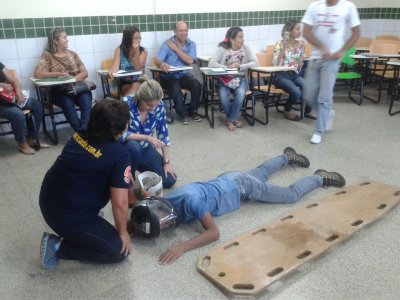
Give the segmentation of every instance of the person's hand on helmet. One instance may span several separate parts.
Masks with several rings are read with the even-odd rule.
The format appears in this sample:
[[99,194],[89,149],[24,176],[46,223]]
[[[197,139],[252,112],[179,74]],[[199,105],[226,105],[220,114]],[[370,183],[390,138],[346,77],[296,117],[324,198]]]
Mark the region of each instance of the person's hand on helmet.
[[164,265],[173,263],[175,261],[185,252],[182,246],[180,245],[169,248],[170,249],[165,250],[160,256],[159,259],[159,263]]

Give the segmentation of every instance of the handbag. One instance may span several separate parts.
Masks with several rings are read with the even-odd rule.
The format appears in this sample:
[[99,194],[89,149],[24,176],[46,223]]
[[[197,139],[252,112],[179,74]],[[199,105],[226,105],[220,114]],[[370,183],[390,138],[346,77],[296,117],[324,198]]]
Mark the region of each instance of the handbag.
[[0,87],[0,99],[1,103],[11,106],[15,104],[17,99],[16,94],[14,90],[10,91],[2,87]]
[[241,82],[241,78],[240,77],[224,76],[223,75],[218,77],[218,81],[220,84],[225,86],[231,89],[235,89],[240,86]]
[[96,85],[91,81],[86,80],[84,81],[77,81],[73,83],[70,83],[64,84],[60,87],[59,91],[63,94],[70,96],[76,96],[89,91],[96,89]]

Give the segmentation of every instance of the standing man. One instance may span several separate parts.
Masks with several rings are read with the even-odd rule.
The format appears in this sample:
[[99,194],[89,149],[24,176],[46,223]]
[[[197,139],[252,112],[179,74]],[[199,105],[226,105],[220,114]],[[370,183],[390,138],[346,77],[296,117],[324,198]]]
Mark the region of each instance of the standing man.
[[[345,0],[320,0],[312,3],[307,10],[302,20],[304,24],[304,37],[312,44],[313,48],[311,55],[311,59],[307,67],[304,88],[304,97],[309,103],[314,104],[318,103],[318,115],[314,132],[310,141],[312,144],[319,144],[325,131],[331,129],[332,124],[335,113],[332,108],[333,98],[333,90],[341,59],[347,50],[353,46],[360,36],[360,22],[357,9],[352,2]],[[347,31],[350,31],[350,37],[346,40]]]
[[[156,64],[162,69],[161,80],[161,84],[164,88],[168,89],[173,100],[176,112],[181,118],[183,126],[184,125],[190,124],[191,121],[200,122],[203,121],[197,113],[201,94],[201,83],[187,71],[174,72],[170,72],[171,66],[176,67],[189,66],[195,63],[197,55],[195,42],[188,39],[188,25],[183,21],[178,21],[174,27],[174,35],[163,43],[157,55]],[[183,88],[189,90],[191,94],[191,101],[187,112],[185,108],[183,96],[181,90]]]

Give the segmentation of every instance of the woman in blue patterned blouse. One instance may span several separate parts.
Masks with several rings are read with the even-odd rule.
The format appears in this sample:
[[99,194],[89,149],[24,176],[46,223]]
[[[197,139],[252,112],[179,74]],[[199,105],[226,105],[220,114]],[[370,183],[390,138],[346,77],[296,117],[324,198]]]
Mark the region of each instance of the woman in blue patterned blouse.
[[[136,171],[142,172],[147,171],[151,171],[156,173],[162,177],[164,188],[168,188],[174,185],[176,181],[176,173],[170,162],[168,147],[170,143],[168,132],[165,108],[162,101],[163,93],[161,86],[154,80],[148,80],[146,76],[139,77],[139,88],[135,97],[128,96],[123,98],[129,105],[131,120],[128,131],[124,137],[125,143],[131,155],[132,173]],[[157,137],[152,136],[156,130]]]
[[[120,70],[127,71],[143,71],[147,58],[148,53],[146,49],[140,45],[141,41],[141,37],[139,29],[133,26],[127,26],[124,30],[121,45],[116,48],[113,63],[109,71],[109,75],[112,79],[114,73]],[[139,76],[120,77],[121,91],[121,95],[124,96],[135,94],[138,88],[138,80]]]

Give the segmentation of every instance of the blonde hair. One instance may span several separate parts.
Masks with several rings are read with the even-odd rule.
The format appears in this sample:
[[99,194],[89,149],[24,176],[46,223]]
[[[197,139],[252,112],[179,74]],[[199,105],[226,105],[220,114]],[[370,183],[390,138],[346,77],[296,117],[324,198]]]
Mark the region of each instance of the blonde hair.
[[163,91],[160,85],[156,80],[150,79],[149,80],[147,76],[141,76],[138,81],[140,85],[139,90],[138,88],[137,94],[136,92],[139,101],[149,102],[155,100],[161,100],[163,97]]

